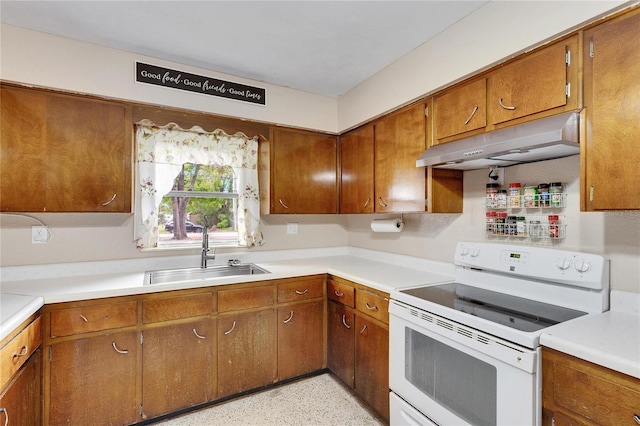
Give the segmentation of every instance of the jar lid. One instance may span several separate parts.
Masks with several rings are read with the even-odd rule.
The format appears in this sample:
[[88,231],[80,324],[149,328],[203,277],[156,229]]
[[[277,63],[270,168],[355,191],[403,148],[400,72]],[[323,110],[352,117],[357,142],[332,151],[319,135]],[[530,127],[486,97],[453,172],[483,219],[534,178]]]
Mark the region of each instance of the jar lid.
[[549,184],[545,183],[542,183],[538,185],[538,188],[549,188]]
[[551,185],[549,186],[563,186],[562,182],[553,182],[549,184]]
[[505,212],[497,212],[497,217],[504,218],[508,217],[507,216],[507,213]]
[[520,216],[515,218],[517,219],[515,220],[520,221],[525,221],[525,217]]
[[513,182],[515,183],[510,183],[509,186],[510,188],[515,187],[521,187],[521,183],[517,182]]
[[486,217],[495,217],[497,216],[497,212],[493,212],[493,211],[491,212],[486,212]]
[[499,192],[497,193],[502,194],[506,194],[507,192],[507,190],[502,189],[497,191]]
[[533,224],[539,224],[542,223],[538,220],[532,220],[528,223]]
[[559,220],[559,216],[557,215],[549,215],[548,218],[549,221],[555,221]]
[[500,185],[497,183],[487,183],[486,186],[486,188],[498,188]]

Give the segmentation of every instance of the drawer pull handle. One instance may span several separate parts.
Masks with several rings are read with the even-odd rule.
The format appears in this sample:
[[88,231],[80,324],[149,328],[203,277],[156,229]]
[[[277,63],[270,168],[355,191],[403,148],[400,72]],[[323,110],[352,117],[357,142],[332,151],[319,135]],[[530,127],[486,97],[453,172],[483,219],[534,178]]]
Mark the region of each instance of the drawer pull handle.
[[20,353],[13,354],[13,358],[26,356],[29,352],[29,347],[25,345],[21,347]]
[[383,197],[379,197],[379,200],[378,201],[380,206],[383,207],[388,207],[388,203],[387,205],[382,198]]
[[633,420],[634,419],[636,423],[640,424],[640,415],[636,414],[634,414],[633,416]]
[[368,310],[378,311],[378,307],[376,305],[372,306],[369,305],[367,301],[365,304],[365,305]]
[[224,332],[224,335],[228,335],[235,329],[236,325],[236,321],[234,319],[232,326],[230,330]]
[[508,106],[504,104],[502,98],[499,98],[499,105],[503,108],[507,110],[514,110],[517,108],[514,106]]
[[192,329],[192,330],[195,336],[199,339],[206,339],[206,336],[199,335],[195,328]]
[[6,408],[0,408],[0,413],[4,413],[5,417],[5,419],[4,426],[8,426],[9,422],[8,417],[8,412]]
[[303,291],[296,290],[296,292],[295,290],[296,294],[301,295],[303,295],[307,293],[308,291],[308,289],[306,289]]
[[292,319],[294,315],[294,312],[292,311],[290,311],[290,315],[288,319],[283,320],[284,325],[285,324],[289,323]]
[[340,292],[340,293],[336,290],[334,290],[335,295],[338,297],[344,297],[344,293]]
[[108,206],[110,204],[116,199],[117,195],[118,194],[114,193],[110,200],[107,201],[101,204],[104,206]]
[[84,315],[80,314],[80,318],[85,322],[88,322],[88,320]]
[[115,342],[112,342],[113,349],[118,353],[121,354],[128,354],[128,350],[121,350],[117,347]]
[[352,328],[347,324],[346,320],[346,316],[344,313],[342,317],[342,322],[344,326],[348,329]]
[[281,200],[283,199],[278,199],[278,201],[285,209],[289,209],[289,207]]
[[365,324],[359,333],[362,335],[363,335],[366,330],[369,327]]
[[466,125],[471,121],[478,109],[478,106],[475,106],[471,114],[467,120],[466,120],[464,124]]

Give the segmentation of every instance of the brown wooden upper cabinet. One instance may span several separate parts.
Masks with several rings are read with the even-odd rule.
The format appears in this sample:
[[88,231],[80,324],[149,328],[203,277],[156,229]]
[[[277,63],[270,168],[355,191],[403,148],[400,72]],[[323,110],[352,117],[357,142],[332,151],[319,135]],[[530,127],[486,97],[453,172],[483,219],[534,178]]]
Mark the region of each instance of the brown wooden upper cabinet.
[[346,214],[355,213],[373,213],[375,208],[374,195],[374,127],[372,123],[340,136],[340,173],[341,177],[340,186],[340,213]]
[[519,119],[531,119],[577,109],[581,106],[581,88],[579,82],[579,39],[576,35],[523,56],[519,59],[493,71],[488,74],[488,95],[490,124],[497,125]]
[[484,131],[487,121],[487,81],[485,77],[445,91],[434,97],[433,113],[434,129],[433,145],[447,142],[465,135],[471,135],[473,131]]
[[85,97],[3,85],[1,91],[2,115],[1,119],[0,166],[0,210],[6,212],[131,212],[132,182],[132,156],[133,132],[130,107],[124,104]]
[[640,126],[638,122],[640,115],[640,52],[640,8],[584,32],[584,79],[586,128],[584,134],[581,160],[582,210],[617,210],[640,209]]
[[430,100],[401,109],[377,121],[340,136],[341,176],[340,213],[417,212],[439,212],[456,213],[462,211],[462,171],[432,171],[416,167],[416,160],[424,150],[430,135],[431,117],[425,116],[426,106],[431,104]]
[[261,161],[262,192],[261,201],[263,214],[313,214],[338,213],[337,152],[337,137],[318,133],[278,128],[271,131],[270,140],[261,144]]

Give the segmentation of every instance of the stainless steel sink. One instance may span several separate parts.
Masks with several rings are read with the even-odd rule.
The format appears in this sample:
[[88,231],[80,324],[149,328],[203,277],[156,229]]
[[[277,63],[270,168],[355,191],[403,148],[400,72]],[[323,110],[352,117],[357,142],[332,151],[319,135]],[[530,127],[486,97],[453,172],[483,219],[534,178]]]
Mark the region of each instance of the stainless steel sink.
[[151,271],[145,272],[144,285],[148,285],[168,283],[177,283],[187,281],[200,280],[224,277],[263,274],[270,272],[251,263],[246,264],[240,264],[232,266],[216,266],[205,268],[195,268],[175,269]]

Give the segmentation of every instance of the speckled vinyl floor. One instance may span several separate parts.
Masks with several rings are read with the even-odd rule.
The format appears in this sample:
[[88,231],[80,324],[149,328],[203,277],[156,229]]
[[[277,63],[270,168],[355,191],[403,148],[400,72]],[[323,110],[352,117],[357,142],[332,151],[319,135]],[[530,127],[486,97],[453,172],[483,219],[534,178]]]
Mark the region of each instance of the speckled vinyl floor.
[[285,425],[304,426],[308,425],[379,426],[384,424],[373,416],[339,383],[329,373],[298,381],[235,400],[158,423],[155,425],[168,426],[204,426],[209,425],[242,426],[255,425],[266,426]]

